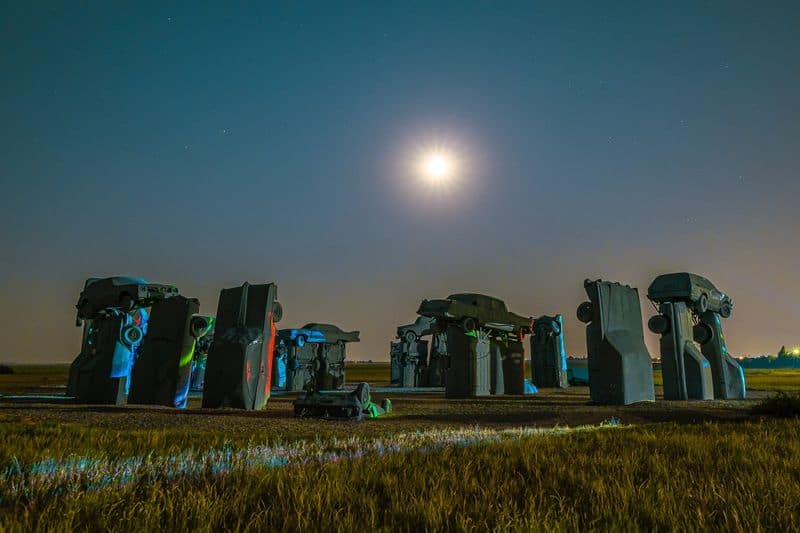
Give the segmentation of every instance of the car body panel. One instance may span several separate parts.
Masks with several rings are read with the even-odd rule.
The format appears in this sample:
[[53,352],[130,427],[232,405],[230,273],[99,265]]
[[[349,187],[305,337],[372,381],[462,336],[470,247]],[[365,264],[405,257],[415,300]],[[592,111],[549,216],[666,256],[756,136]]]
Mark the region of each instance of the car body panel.
[[305,342],[314,343],[323,343],[327,342],[325,335],[322,331],[311,329],[300,328],[296,329],[283,329],[278,331],[278,338],[290,341],[295,341],[301,336],[305,338]]
[[435,322],[433,318],[425,316],[420,316],[412,323],[397,327],[397,338],[403,339],[406,333],[410,331],[415,333],[416,337],[420,337],[432,334],[434,332]]

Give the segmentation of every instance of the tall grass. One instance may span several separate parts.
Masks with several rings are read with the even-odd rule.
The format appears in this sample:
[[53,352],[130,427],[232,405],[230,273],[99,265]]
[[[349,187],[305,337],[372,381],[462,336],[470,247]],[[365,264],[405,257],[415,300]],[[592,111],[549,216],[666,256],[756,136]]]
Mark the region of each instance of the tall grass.
[[23,531],[34,529],[186,530],[213,531],[225,529],[334,530],[566,530],[798,530],[800,513],[800,420],[789,419],[739,423],[709,423],[683,426],[671,424],[554,436],[530,436],[471,447],[448,447],[369,457],[341,462],[309,463],[285,468],[241,470],[222,476],[207,474],[136,483],[110,489],[78,492],[59,497],[36,495],[5,500],[0,508],[0,529]]
[[784,417],[800,417],[800,392],[787,393],[785,392],[779,392],[763,400],[753,407],[754,414],[762,415]]

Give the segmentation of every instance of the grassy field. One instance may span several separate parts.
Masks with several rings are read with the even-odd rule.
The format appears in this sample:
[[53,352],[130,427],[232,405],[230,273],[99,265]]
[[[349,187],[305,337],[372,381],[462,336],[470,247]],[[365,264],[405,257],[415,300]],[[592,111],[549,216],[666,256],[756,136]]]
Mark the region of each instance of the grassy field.
[[[349,441],[350,456],[279,464],[234,465],[228,473],[204,467],[172,476],[162,467],[116,485],[112,467],[101,463],[99,468],[109,468],[110,484],[92,485],[59,470],[41,482],[31,473],[1,485],[0,528],[10,531],[89,529],[114,530],[216,531],[221,529],[338,530],[592,530],[797,530],[800,507],[800,423],[796,420],[754,422],[605,428],[536,435],[427,448],[413,447],[413,436],[401,434],[391,441],[400,443],[400,450],[380,453],[366,441]],[[410,442],[410,452],[401,448]],[[71,482],[80,488],[73,493]]]
[[[0,393],[32,393],[50,390],[56,390],[66,385],[68,365],[27,365],[14,367],[15,373],[10,375],[0,375]],[[800,369],[778,369],[774,370],[758,369],[746,369],[745,373],[748,390],[773,390],[793,391],[800,390]],[[388,363],[361,363],[347,365],[347,380],[352,383],[366,381],[375,386],[388,386],[390,379],[390,367]],[[654,373],[654,383],[660,387],[663,383],[661,371],[657,369]]]
[[[196,399],[185,412],[159,407],[49,405],[0,402],[0,531],[99,529],[217,530],[278,528],[291,530],[418,529],[476,530],[495,529],[637,530],[646,529],[797,530],[800,519],[800,421],[796,418],[775,418],[753,409],[776,391],[800,390],[800,371],[748,371],[752,399],[742,402],[658,402],[626,406],[589,406],[586,386],[525,397],[503,397],[474,400],[444,400],[441,393],[393,395],[395,414],[357,424],[293,419],[290,396],[274,397],[263,412],[201,410]],[[10,376],[0,376],[0,392],[62,391],[66,367],[27,367]],[[388,382],[388,365],[349,366],[348,381]]]
[[[66,387],[69,365],[14,365],[14,374],[0,375],[0,394],[26,394],[58,391]],[[390,380],[390,367],[388,363],[360,363],[347,365],[347,381],[354,382],[366,381],[374,385],[388,385]]]

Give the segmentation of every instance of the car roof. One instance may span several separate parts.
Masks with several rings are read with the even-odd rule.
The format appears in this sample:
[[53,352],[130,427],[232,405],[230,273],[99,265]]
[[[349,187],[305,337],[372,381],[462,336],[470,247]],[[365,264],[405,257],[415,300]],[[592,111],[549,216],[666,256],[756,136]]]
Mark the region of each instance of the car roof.
[[344,333],[345,332],[335,325],[320,323],[311,323],[304,325],[301,329],[317,330],[322,331],[335,331]]
[[711,289],[718,290],[710,280],[700,275],[687,272],[679,272],[675,273],[662,274],[656,277],[653,283],[653,285],[664,279],[684,278],[689,283],[703,286]]
[[111,284],[117,286],[133,284],[141,285],[142,284],[149,284],[146,280],[142,278],[131,277],[125,276],[112,276],[114,277],[102,278],[88,278],[85,283],[85,287],[89,287],[88,286],[99,281],[109,280]]
[[453,300],[471,304],[474,302],[478,302],[479,304],[482,302],[498,302],[505,305],[503,301],[498,298],[477,293],[459,293],[451,295],[446,299]]

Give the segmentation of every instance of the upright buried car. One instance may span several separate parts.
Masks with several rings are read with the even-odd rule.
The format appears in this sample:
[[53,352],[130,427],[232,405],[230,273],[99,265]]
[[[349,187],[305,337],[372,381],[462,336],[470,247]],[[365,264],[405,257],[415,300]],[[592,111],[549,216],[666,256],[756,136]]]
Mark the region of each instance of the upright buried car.
[[273,360],[273,366],[285,364],[285,383],[282,385],[273,378],[273,384],[291,391],[300,391],[305,390],[310,382],[315,381],[317,369],[320,365],[318,358],[319,344],[325,341],[324,333],[317,330],[299,328],[295,329],[283,329],[278,331],[277,335],[278,339]]
[[466,332],[474,331],[480,326],[504,332],[523,333],[531,333],[531,318],[518,315],[507,310],[505,303],[499,299],[485,295],[470,293],[449,295],[446,299],[423,300],[417,312],[420,315],[448,323],[459,323]]
[[251,410],[263,409],[270,395],[272,361],[276,332],[275,323],[282,317],[282,308],[277,301],[277,288],[275,284],[251,285],[245,282],[241,287],[222,289],[219,299],[213,343],[208,354],[202,406],[208,408],[228,407]]
[[650,300],[660,303],[667,301],[680,301],[685,302],[695,314],[699,315],[707,311],[711,311],[717,313],[724,318],[730,317],[733,309],[733,303],[730,297],[717,289],[711,281],[704,277],[690,273],[680,273],[664,274],[657,277],[650,285],[647,295]]
[[319,323],[309,323],[302,327],[303,330],[311,330],[320,332],[324,337],[325,341],[319,344],[318,351],[318,358],[319,364],[316,374],[316,388],[320,390],[333,390],[342,388],[345,381],[345,370],[346,348],[347,343],[360,341],[360,331],[347,332],[334,325]]
[[449,398],[463,398],[505,393],[504,358],[510,358],[508,367],[513,382],[509,390],[522,394],[524,383],[524,366],[521,341],[526,333],[531,333],[532,319],[510,312],[503,301],[497,298],[473,293],[458,293],[445,299],[423,300],[417,311],[419,315],[435,319],[437,332],[446,332],[446,344],[449,363],[445,375],[445,395]]
[[205,336],[213,327],[213,318],[196,314],[199,310],[199,301],[194,298],[188,298],[179,295],[153,304],[148,334],[144,338],[140,355],[133,369],[128,403],[172,406],[178,408],[186,408],[193,361],[198,340]]
[[106,278],[90,278],[86,280],[84,288],[80,295],[76,305],[77,313],[77,325],[81,326],[81,320],[97,318],[100,313],[109,308],[118,309],[126,313],[137,307],[149,307],[158,300],[178,294],[178,289],[173,285],[152,284],[141,278],[125,277],[118,276]]
[[105,315],[85,322],[81,351],[70,366],[67,389],[67,395],[75,398],[77,403],[98,404],[124,404],[132,366],[144,334],[147,330],[148,314],[144,309],[139,309],[127,314],[115,309],[109,309]]

